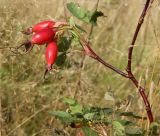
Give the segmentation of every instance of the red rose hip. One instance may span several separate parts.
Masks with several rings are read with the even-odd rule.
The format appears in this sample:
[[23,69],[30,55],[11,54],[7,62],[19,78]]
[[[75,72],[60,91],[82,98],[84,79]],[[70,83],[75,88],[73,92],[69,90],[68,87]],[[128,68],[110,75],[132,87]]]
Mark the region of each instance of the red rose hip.
[[58,53],[58,49],[57,44],[53,41],[51,42],[47,45],[47,46],[45,54],[46,60],[48,66],[46,67],[50,67],[50,65],[52,65],[55,61]]
[[52,26],[54,26],[56,22],[54,21],[49,20],[47,21],[43,21],[39,23],[34,25],[32,29],[32,32],[36,32],[46,29],[50,29],[54,27]]
[[30,27],[24,31],[22,31],[22,33],[28,35],[33,33],[34,31],[35,33],[41,31],[45,29],[49,29],[53,28],[54,24],[55,26],[55,21],[49,20],[45,20],[47,21],[43,21],[36,24],[32,27]]
[[44,21],[43,21],[36,24],[32,27],[28,28],[27,30],[23,31],[22,32],[27,35],[34,33],[32,32],[36,33],[45,29],[53,29],[54,27],[58,27],[58,26],[63,24],[63,25],[67,23],[65,22],[48,20]]
[[56,42],[52,41],[53,42],[50,42],[47,46],[45,54],[45,56],[47,64],[46,69],[44,75],[44,79],[45,77],[45,76],[49,70],[50,71],[52,69],[52,65],[53,65],[57,57],[58,52],[58,48]]
[[34,44],[43,45],[43,44],[51,42],[53,40],[55,35],[55,31],[54,31],[51,29],[45,29],[36,33],[32,36],[31,43]]
[[16,48],[18,49],[23,46],[25,46],[26,52],[30,51],[33,47],[34,43],[35,44],[41,45],[46,44],[54,40],[55,36],[55,31],[51,29],[45,29],[43,30],[38,32],[33,35],[30,41],[27,41],[22,44]]

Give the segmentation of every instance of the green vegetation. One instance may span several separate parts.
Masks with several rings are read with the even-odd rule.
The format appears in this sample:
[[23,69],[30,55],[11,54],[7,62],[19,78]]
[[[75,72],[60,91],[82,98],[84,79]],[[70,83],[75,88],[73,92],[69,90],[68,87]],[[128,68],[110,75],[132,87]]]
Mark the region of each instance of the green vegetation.
[[[160,123],[160,117],[159,113],[160,109],[160,57],[160,26],[160,17],[158,3],[156,0],[148,12],[137,41],[133,56],[133,70],[142,85],[145,86],[152,108],[156,123],[153,123],[149,129],[149,123],[146,119],[146,111],[140,96],[135,87],[126,79],[116,74],[87,56],[84,61],[84,65],[81,69],[81,64],[84,55],[80,46],[76,46],[76,41],[69,51],[71,53],[59,55],[59,57],[67,58],[63,67],[59,66],[62,62],[57,61],[57,66],[54,64],[54,70],[47,75],[46,80],[42,79],[45,65],[44,57],[45,47],[40,48],[36,46],[33,51],[26,55],[20,55],[14,56],[6,47],[10,46],[15,47],[27,39],[21,33],[22,30],[40,21],[49,19],[66,20],[64,5],[71,1],[53,0],[46,1],[44,0],[35,1],[30,0],[26,1],[16,0],[0,0],[0,20],[1,24],[0,29],[0,59],[1,63],[0,74],[1,79],[0,86],[1,106],[0,110],[1,124],[1,131],[2,135],[23,136],[23,135],[32,136],[46,136],[55,135],[56,131],[70,135],[74,135],[81,128],[73,129],[68,125],[62,124],[55,116],[59,118],[64,122],[66,117],[69,124],[76,119],[86,126],[83,130],[86,134],[88,131],[88,123],[97,115],[90,107],[98,107],[101,114],[99,121],[102,121],[106,115],[103,115],[103,109],[107,109],[107,118],[114,119],[109,122],[106,120],[112,127],[106,128],[106,132],[112,136],[115,131],[114,135],[121,135],[135,133],[143,134],[143,130],[147,130],[151,129],[155,132]],[[105,16],[98,18],[97,24],[93,29],[90,40],[93,48],[104,60],[123,70],[127,64],[127,52],[141,10],[144,3],[142,0],[135,2],[135,0],[126,1],[126,0],[103,0],[99,2],[98,9],[103,12]],[[91,13],[89,11],[95,9],[96,2],[88,1],[83,1],[77,0],[76,2],[88,9],[87,14]],[[85,29],[84,37],[88,36],[91,25],[78,21],[80,20],[73,19]],[[132,125],[134,121],[139,128],[125,128],[123,124]],[[116,120],[117,112],[123,115],[121,120]],[[94,126],[94,131],[102,127],[99,124]],[[81,119],[76,113],[82,114]],[[72,15],[67,10],[67,16]],[[64,111],[69,108],[72,112]],[[70,104],[66,106],[61,100],[63,99],[64,103]],[[72,100],[63,98],[76,98]],[[95,135],[93,131],[90,135]],[[90,20],[84,20],[89,23]],[[139,118],[143,117],[143,119],[136,119]]]

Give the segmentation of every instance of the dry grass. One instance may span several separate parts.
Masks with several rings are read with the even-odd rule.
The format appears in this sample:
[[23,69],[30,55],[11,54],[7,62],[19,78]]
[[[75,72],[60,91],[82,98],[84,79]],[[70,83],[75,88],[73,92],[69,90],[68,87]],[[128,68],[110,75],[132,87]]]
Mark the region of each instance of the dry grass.
[[[64,107],[59,101],[60,98],[65,97],[74,97],[74,94],[79,102],[85,105],[87,104],[102,107],[107,107],[111,106],[116,107],[130,99],[131,103],[129,107],[123,107],[124,110],[134,111],[139,114],[146,115],[143,103],[138,93],[132,83],[121,77],[110,70],[97,63],[89,58],[86,58],[84,67],[82,71],[81,83],[81,87],[77,87],[77,83],[79,79],[79,62],[80,64],[82,54],[71,53],[69,57],[71,67],[67,68],[51,73],[46,81],[43,80],[43,73],[45,64],[44,57],[44,46],[40,49],[35,47],[34,51],[26,55],[18,56],[11,56],[10,52],[6,50],[0,50],[0,55],[1,67],[0,71],[1,81],[1,109],[0,118],[1,126],[1,132],[3,136],[7,136],[9,133],[13,136],[47,136],[51,135],[53,128],[62,128],[62,125],[46,113],[50,110],[60,109]],[[99,19],[98,24],[99,25],[94,28],[91,41],[94,49],[106,60],[116,66],[124,70],[127,62],[127,50],[130,42],[141,10],[144,5],[144,1],[126,0],[120,0],[111,1],[101,0],[98,9],[100,9],[109,17]],[[160,12],[158,3],[156,0],[149,12],[139,36],[134,52],[133,64],[133,68],[138,78],[145,87],[148,94],[156,121],[160,121],[160,104],[160,34],[160,19]],[[0,20],[1,24],[0,29],[0,47],[15,46],[19,45],[22,41],[26,39],[20,32],[22,29],[42,20],[55,18],[56,19],[65,19],[64,13],[63,0],[27,0],[0,0]],[[95,2],[88,0],[76,0],[81,4],[91,9],[94,7]],[[115,102],[109,102],[104,99],[105,92],[112,92],[115,98]],[[138,121],[146,130],[148,126],[148,122]],[[85,27],[89,30],[88,26]],[[70,2],[68,0],[64,2]]]

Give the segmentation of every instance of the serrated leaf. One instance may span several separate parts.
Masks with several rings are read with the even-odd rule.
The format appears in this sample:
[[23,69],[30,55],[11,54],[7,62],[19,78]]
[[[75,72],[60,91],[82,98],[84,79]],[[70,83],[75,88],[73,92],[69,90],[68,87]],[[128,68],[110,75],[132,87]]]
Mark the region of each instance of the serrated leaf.
[[66,53],[60,53],[57,58],[55,63],[57,66],[61,66],[65,63],[66,59]]
[[103,14],[101,11],[96,11],[92,12],[88,10],[83,7],[81,7],[76,4],[72,2],[70,3],[68,3],[67,6],[68,9],[72,14],[74,16],[82,21],[87,22],[85,23],[90,23],[94,25],[98,24],[97,23],[97,18],[104,15]]
[[119,122],[118,121],[114,121],[112,122],[114,133],[115,136],[125,136],[125,129],[123,125]]
[[71,3],[67,3],[67,7],[70,12],[76,17],[79,19],[81,19],[85,17],[86,16],[86,12],[88,12],[83,8],[81,8],[76,4],[72,2]]
[[82,110],[82,106],[80,104],[76,103],[76,104],[70,106],[71,114],[82,114],[83,113]]
[[58,44],[58,51],[60,52],[64,52],[68,50],[71,44],[72,39],[70,38],[65,37],[61,37],[60,40],[60,42]]
[[76,104],[76,100],[71,98],[63,98],[62,100],[63,102],[68,104],[71,105],[75,105]]
[[126,128],[125,131],[127,135],[128,136],[143,136],[144,135],[144,131],[143,133],[142,129],[138,128],[128,127],[130,128]]
[[82,128],[85,135],[86,136],[98,136],[97,132],[96,132],[92,130],[88,127],[84,127]]
[[74,99],[70,98],[64,98],[61,100],[65,103],[69,104],[70,112],[72,114],[82,114],[83,112],[82,111],[83,107]]
[[66,123],[70,123],[74,121],[76,119],[74,118],[68,113],[64,111],[52,111],[48,113],[50,114],[57,117],[58,118],[63,122]]

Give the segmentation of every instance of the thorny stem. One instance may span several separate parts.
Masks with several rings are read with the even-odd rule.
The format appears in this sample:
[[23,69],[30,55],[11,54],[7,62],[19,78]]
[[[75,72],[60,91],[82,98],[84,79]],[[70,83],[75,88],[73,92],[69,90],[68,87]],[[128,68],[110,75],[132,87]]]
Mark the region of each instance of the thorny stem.
[[86,55],[87,55],[101,63],[105,66],[111,69],[120,75],[125,77],[128,78],[128,74],[123,72],[124,71],[122,71],[118,69],[112,65],[106,62],[99,56],[94,52],[88,43],[89,42],[85,42],[84,48]]
[[138,89],[139,92],[142,98],[146,108],[146,113],[147,111],[148,118],[151,124],[154,121],[153,116],[151,109],[151,107],[147,97],[145,93],[145,88],[142,87],[138,81],[133,74],[131,69],[132,61],[132,54],[134,46],[138,36],[139,32],[144,20],[146,14],[150,4],[150,0],[147,0],[141,15],[138,22],[135,33],[134,34],[131,44],[130,48],[129,46],[128,55],[128,61],[127,70],[126,68],[127,73],[124,72],[118,69],[110,64],[106,62],[97,55],[92,49],[89,44],[89,43],[84,40],[83,41],[85,45],[83,46],[86,54],[87,55],[101,63],[105,66],[111,69],[120,75],[124,77],[129,78]]
[[128,59],[127,72],[130,73],[131,73],[131,69],[132,59],[132,54],[135,43],[137,39],[138,33],[139,35],[139,32],[144,21],[145,16],[150,3],[150,0],[147,0],[146,3],[146,4],[139,19],[135,32],[132,40],[131,45],[129,48],[128,55]]
[[135,43],[137,39],[139,32],[144,21],[144,19],[145,17],[150,4],[150,1],[152,0],[146,0],[146,3],[139,19],[134,35],[132,40],[131,45],[129,48],[128,55],[128,64],[126,70],[128,73],[128,75],[130,79],[138,89],[139,92],[142,98],[146,108],[147,113],[150,123],[152,123],[154,121],[152,113],[150,104],[147,97],[145,93],[145,89],[144,88],[140,86],[138,81],[132,73],[132,68],[131,70],[132,64],[132,55]]

